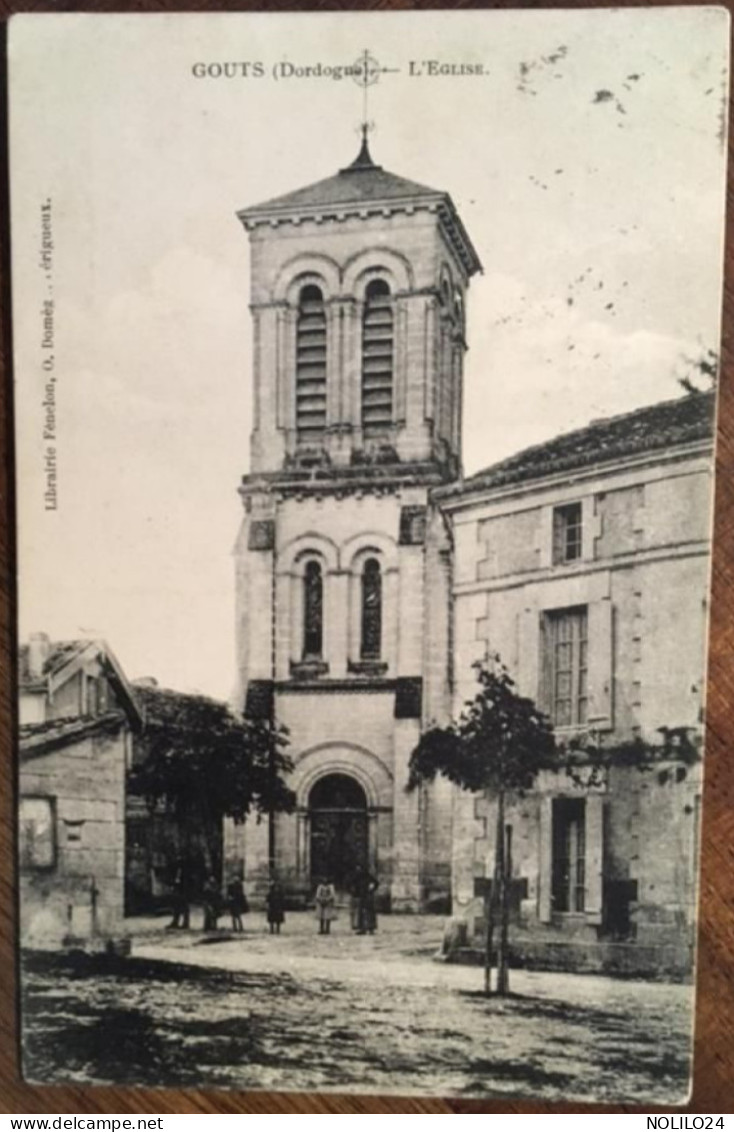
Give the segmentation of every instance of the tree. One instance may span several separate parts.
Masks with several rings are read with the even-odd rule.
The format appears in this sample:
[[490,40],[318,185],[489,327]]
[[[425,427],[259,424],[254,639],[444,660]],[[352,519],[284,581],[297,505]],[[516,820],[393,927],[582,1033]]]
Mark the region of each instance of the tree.
[[681,359],[686,371],[677,378],[679,384],[690,396],[713,390],[717,386],[720,363],[719,354],[711,348],[704,350],[695,358],[683,355]]
[[[145,725],[137,747],[129,784],[131,792],[144,796],[151,810],[162,800],[173,814],[185,842],[198,830],[204,835],[207,871],[212,872],[217,854],[214,842],[226,817],[241,825],[250,813],[291,812],[295,806],[295,796],[282,779],[294,766],[285,752],[288,744],[287,731],[265,720],[236,717],[225,704],[197,695],[189,695],[156,688],[139,687],[135,689],[144,706]],[[190,844],[181,845],[183,857],[190,857]]]
[[486,937],[485,958],[485,993],[490,994],[493,933],[495,918],[499,911],[499,934],[497,952],[497,995],[508,993],[507,947],[509,910],[508,883],[511,867],[511,830],[504,825],[505,797],[508,792],[523,792],[531,788],[539,771],[556,763],[556,746],[550,722],[531,700],[518,694],[514,682],[497,655],[488,662],[475,664],[480,688],[474,699],[466,704],[458,719],[444,727],[432,727],[423,734],[410,759],[408,790],[413,790],[422,782],[431,781],[440,773],[464,790],[486,792],[495,797],[497,804],[497,827],[494,878],[490,890],[485,892]]

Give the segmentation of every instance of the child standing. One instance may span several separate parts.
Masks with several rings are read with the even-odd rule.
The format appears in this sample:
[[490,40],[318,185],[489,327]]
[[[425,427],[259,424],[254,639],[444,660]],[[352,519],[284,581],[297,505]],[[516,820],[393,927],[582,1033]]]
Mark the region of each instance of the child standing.
[[330,934],[331,923],[336,917],[336,891],[333,884],[329,882],[323,882],[318,885],[315,893],[316,915],[319,925],[319,934]]

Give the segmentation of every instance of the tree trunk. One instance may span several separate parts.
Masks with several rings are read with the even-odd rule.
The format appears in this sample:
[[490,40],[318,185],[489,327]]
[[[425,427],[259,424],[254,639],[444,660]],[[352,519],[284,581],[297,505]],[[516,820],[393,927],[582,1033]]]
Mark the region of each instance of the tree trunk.
[[487,996],[491,995],[491,969],[492,957],[493,925],[494,881],[490,882],[489,878],[485,878],[484,904],[486,931],[484,965],[484,989]]
[[508,824],[505,828],[504,823],[499,827],[504,849],[502,867],[502,874],[500,880],[500,924],[498,949],[497,994],[503,996],[509,993],[508,944],[509,912],[509,884],[511,872],[511,844],[512,828]]
[[486,942],[485,947],[485,994],[489,995],[491,991],[491,980],[492,950],[496,912],[500,911],[500,929],[501,927],[501,880],[504,868],[504,792],[499,792],[497,802],[497,824],[494,871],[490,887],[488,882],[485,894]]
[[277,880],[276,861],[276,816],[273,801],[276,777],[275,758],[275,737],[273,733],[273,723],[271,719],[271,726],[268,769],[269,773],[269,791],[270,795],[268,807],[268,875],[271,882]]

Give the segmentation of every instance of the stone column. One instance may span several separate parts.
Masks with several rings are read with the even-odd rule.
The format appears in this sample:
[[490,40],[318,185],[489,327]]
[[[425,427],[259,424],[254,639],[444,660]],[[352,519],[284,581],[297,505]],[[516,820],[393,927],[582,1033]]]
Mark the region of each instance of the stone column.
[[342,570],[327,573],[325,580],[326,585],[324,617],[324,659],[329,663],[329,675],[335,677],[344,677],[347,671],[348,629],[348,573]]
[[420,719],[396,719],[394,732],[393,861],[391,892],[391,908],[397,912],[419,912],[421,907],[421,864],[420,789],[408,794],[405,789],[408,779],[408,766],[410,755],[420,739]]

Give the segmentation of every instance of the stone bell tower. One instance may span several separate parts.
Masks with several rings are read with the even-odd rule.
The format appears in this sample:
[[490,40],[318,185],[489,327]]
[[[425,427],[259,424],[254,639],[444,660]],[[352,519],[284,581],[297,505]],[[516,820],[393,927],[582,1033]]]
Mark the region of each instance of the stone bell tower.
[[240,488],[245,513],[237,547],[237,641],[241,702],[250,713],[266,713],[288,728],[298,812],[272,821],[269,839],[254,827],[246,831],[245,874],[252,894],[274,869],[294,900],[304,900],[325,876],[347,891],[356,873],[368,871],[379,881],[379,901],[396,909],[439,907],[449,894],[450,810],[438,787],[406,794],[408,760],[424,726],[446,718],[450,705],[450,540],[442,518],[431,502],[431,489],[459,475],[466,288],[480,262],[449,195],[387,172],[372,161],[365,137],[356,160],[329,178],[238,213],[250,239],[254,406],[250,469]]

